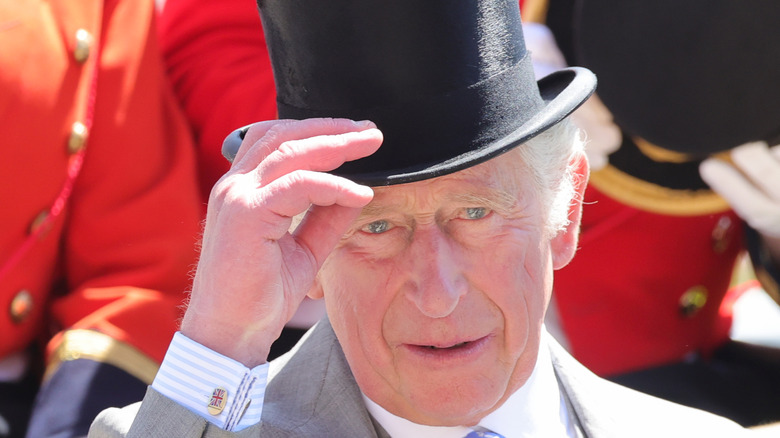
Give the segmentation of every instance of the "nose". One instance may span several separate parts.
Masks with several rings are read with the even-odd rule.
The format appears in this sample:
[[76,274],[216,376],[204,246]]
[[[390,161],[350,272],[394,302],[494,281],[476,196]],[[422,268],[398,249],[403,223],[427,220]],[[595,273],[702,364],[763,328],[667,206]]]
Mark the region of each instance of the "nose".
[[457,306],[460,299],[468,290],[467,278],[463,275],[463,264],[460,255],[463,250],[442,231],[437,227],[433,226],[428,229],[415,231],[412,241],[409,246],[408,270],[411,274],[404,286],[407,298],[418,308],[421,313],[430,318],[442,318],[451,314]]

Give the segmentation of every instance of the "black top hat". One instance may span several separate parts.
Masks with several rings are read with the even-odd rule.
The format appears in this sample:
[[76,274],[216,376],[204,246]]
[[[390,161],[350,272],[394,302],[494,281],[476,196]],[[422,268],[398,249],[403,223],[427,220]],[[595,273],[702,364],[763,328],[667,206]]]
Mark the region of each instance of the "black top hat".
[[642,1],[607,0],[551,0],[547,21],[569,61],[593,70],[600,78],[599,95],[616,120],[627,132],[664,148],[700,157],[735,147],[746,142],[761,140],[776,142],[780,132],[780,0],[664,0]]
[[551,127],[573,111],[594,91],[596,78],[588,69],[572,68],[556,73],[536,82],[529,57],[524,44],[517,0],[259,0],[258,4],[276,81],[279,118],[343,117],[357,120],[372,119],[383,132],[385,142],[373,156],[344,164],[335,173],[367,185],[387,185],[411,182],[443,175],[483,162],[520,144]]

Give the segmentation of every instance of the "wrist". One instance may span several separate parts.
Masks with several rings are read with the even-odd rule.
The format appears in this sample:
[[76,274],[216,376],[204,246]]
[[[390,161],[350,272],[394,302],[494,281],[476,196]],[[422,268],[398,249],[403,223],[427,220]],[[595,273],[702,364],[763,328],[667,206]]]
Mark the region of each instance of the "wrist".
[[181,333],[190,339],[218,353],[237,361],[249,368],[253,368],[267,362],[271,345],[278,335],[266,335],[272,331],[255,325],[252,329],[252,333],[247,329],[248,325],[240,325],[232,321],[220,321],[195,315],[188,311],[183,320],[180,329]]

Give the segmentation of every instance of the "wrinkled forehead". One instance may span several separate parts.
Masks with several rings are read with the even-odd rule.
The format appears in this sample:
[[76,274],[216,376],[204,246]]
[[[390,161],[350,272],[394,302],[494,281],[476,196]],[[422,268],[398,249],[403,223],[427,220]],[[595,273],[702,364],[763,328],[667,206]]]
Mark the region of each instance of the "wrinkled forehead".
[[363,215],[375,214],[378,209],[407,208],[452,202],[457,203],[466,203],[470,200],[499,207],[509,208],[517,202],[522,193],[518,188],[532,182],[520,160],[506,154],[480,164],[448,175],[410,183],[374,188],[375,196],[371,203],[365,208]]

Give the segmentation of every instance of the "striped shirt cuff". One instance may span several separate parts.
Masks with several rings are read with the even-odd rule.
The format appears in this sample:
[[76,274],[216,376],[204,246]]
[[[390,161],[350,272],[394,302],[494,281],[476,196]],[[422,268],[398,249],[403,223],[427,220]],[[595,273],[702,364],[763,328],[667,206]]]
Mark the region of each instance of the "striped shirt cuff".
[[226,431],[239,431],[258,423],[261,418],[269,364],[263,364],[251,369],[192,340],[178,332],[174,336],[159,370],[152,384],[152,388]]

